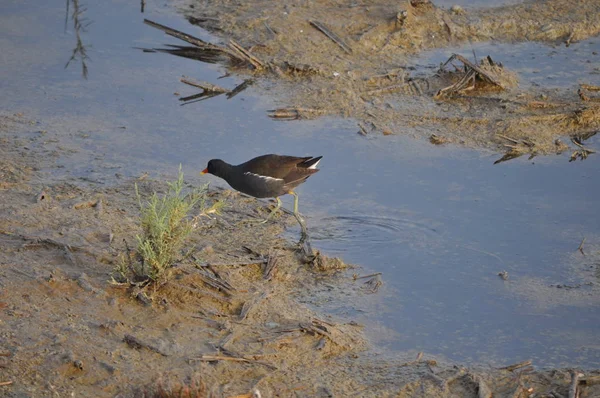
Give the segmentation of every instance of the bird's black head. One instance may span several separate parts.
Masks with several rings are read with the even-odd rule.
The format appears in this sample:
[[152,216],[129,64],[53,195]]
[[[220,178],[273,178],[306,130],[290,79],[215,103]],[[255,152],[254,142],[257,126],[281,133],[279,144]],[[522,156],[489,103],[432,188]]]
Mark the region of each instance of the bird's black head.
[[208,162],[208,163],[207,167],[200,173],[204,174],[209,173],[217,176],[221,176],[228,165],[227,163],[220,159],[213,159]]

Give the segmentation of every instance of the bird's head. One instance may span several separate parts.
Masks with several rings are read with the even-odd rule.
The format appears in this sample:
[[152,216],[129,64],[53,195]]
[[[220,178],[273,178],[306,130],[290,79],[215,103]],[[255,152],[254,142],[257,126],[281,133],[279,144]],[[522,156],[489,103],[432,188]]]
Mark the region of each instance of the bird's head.
[[208,162],[208,163],[207,167],[200,173],[202,174],[206,174],[208,173],[219,176],[220,175],[220,171],[223,170],[226,163],[220,159],[213,159]]

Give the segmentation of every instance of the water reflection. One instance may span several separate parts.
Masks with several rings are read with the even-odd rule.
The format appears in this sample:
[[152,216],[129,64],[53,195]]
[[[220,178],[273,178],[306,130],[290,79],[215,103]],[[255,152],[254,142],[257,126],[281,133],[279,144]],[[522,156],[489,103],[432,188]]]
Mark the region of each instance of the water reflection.
[[70,5],[72,2],[72,11],[71,18],[76,39],[76,44],[73,49],[72,54],[65,66],[66,69],[73,61],[80,60],[82,67],[82,75],[86,80],[88,77],[88,67],[86,62],[89,58],[87,54],[86,44],[85,46],[82,39],[82,33],[86,32],[87,27],[93,22],[82,15],[88,10],[84,7],[80,6],[79,0],[66,0],[65,27],[65,33],[67,30],[69,15]]

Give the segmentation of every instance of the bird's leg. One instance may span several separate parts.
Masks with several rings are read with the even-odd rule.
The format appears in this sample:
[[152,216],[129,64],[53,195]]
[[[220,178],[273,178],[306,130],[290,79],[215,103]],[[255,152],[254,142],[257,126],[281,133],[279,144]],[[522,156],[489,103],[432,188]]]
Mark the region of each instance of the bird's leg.
[[294,209],[293,214],[301,228],[301,238],[299,242],[298,242],[306,258],[310,261],[314,258],[314,254],[311,246],[307,228],[305,222],[298,211],[298,194],[293,191],[289,191],[288,193],[294,196]]
[[276,197],[277,204],[276,206],[271,212],[266,219],[259,223],[263,224],[269,221],[277,211],[278,211],[282,204],[280,199],[278,198],[280,197]]
[[295,215],[298,214],[298,194],[293,191],[289,191],[288,193],[294,196],[294,208],[293,212]]

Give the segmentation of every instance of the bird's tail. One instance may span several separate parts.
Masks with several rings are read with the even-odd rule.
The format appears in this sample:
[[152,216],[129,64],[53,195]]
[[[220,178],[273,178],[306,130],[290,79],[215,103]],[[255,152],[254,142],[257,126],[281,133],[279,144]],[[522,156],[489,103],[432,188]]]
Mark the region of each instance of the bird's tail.
[[317,167],[319,163],[323,156],[317,156],[319,157],[314,157],[307,159],[297,165],[301,167],[309,169],[317,169]]

